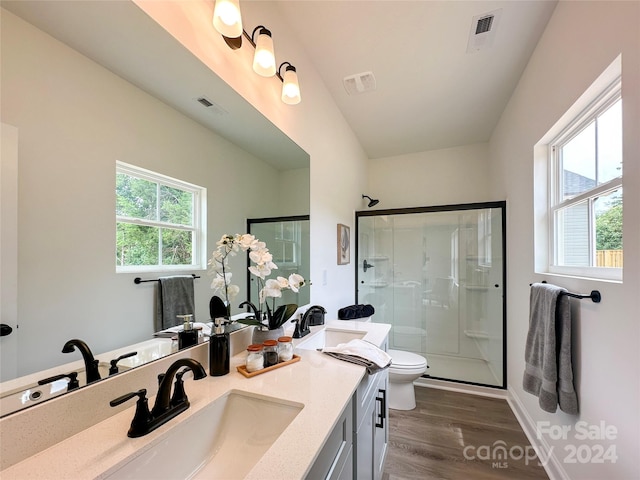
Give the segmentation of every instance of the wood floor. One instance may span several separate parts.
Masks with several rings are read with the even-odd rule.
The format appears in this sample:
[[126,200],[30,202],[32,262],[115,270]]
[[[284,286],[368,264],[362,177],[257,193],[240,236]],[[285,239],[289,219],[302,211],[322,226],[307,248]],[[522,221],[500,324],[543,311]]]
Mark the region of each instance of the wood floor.
[[525,456],[534,454],[533,449],[505,400],[484,397],[430,388],[416,387],[416,409],[409,411],[389,410],[389,447],[383,480],[412,480],[441,479],[453,480],[526,479],[549,479],[537,458],[526,460]]

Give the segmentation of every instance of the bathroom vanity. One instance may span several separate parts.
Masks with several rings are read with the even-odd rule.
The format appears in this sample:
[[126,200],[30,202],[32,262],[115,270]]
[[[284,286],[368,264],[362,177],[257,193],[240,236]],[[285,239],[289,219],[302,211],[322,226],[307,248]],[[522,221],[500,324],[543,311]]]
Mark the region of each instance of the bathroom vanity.
[[[3,479],[40,478],[123,478],[135,471],[138,478],[145,473],[151,474],[160,467],[166,476],[174,464],[185,464],[188,457],[215,465],[205,478],[215,478],[215,472],[231,466],[240,478],[254,479],[275,478],[380,478],[387,440],[385,393],[387,383],[387,370],[369,376],[363,367],[339,360],[308,347],[319,341],[330,342],[332,334],[357,335],[382,347],[386,346],[390,325],[348,321],[329,321],[324,327],[311,327],[311,334],[295,342],[300,361],[251,378],[244,377],[235,369],[246,360],[243,347],[231,359],[231,374],[194,381],[189,374],[185,375],[185,389],[191,405],[189,409],[149,434],[138,438],[128,438],[127,433],[136,406],[134,401],[113,410],[108,418],[75,432],[56,442],[26,456],[20,445],[4,448],[9,438],[15,443],[29,443],[29,437],[36,437],[47,430],[65,429],[64,422],[74,422],[74,409],[78,409],[78,418],[89,415],[94,406],[88,403],[83,407],[81,394],[88,396],[99,389],[104,404],[121,395],[142,388],[150,389],[150,404],[156,390],[154,377],[174,361],[175,355],[123,373],[108,382],[101,382],[1,420],[3,469],[0,473]],[[246,420],[251,417],[254,425],[261,421],[271,421],[269,431],[276,432],[262,451],[250,451],[244,446],[253,433]],[[207,368],[207,343],[179,353],[197,359]],[[181,447],[172,447],[173,455],[165,455],[163,449],[183,438],[189,438]],[[216,431],[224,429],[224,443],[216,443]],[[48,415],[55,407],[60,415]],[[40,425],[47,417],[50,425]],[[213,456],[213,450],[226,453]]]

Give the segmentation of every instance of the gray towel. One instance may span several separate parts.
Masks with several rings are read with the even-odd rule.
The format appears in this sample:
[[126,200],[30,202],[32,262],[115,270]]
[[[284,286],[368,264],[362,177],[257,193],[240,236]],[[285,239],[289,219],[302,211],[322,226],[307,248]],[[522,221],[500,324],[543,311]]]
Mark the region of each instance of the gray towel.
[[523,383],[524,390],[539,397],[539,407],[548,412],[555,413],[559,404],[562,411],[571,414],[578,414],[577,396],[574,389],[571,356],[571,315],[569,298],[561,293],[567,290],[550,284],[534,283],[531,287],[529,329],[526,342],[525,355],[526,362]]
[[195,322],[194,299],[194,291],[193,276],[172,276],[170,277],[160,277],[159,282],[159,287],[157,293],[157,307],[155,331],[163,330],[177,325],[181,323],[176,315],[194,314],[192,321]]

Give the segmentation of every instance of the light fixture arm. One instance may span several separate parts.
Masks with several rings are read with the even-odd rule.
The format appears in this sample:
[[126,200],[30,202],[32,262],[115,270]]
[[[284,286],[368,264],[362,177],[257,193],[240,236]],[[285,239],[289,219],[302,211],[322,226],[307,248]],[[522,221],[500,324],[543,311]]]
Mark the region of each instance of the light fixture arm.
[[280,80],[284,82],[283,76],[281,74],[281,70],[283,66],[287,65],[287,69],[291,70],[296,71],[295,67],[289,62],[285,61],[278,67],[278,71],[277,69],[276,75]]
[[243,29],[241,37],[233,38],[227,37],[223,35],[222,36],[225,42],[231,49],[236,50],[242,47],[242,37],[243,35],[251,45],[256,49],[256,43],[254,39],[256,32],[260,29],[265,29],[271,35],[270,31],[262,25],[257,25],[253,30],[250,36],[247,31]]
[[251,36],[249,36],[247,32],[243,30],[243,34],[254,48],[256,48],[256,41],[254,40],[256,32],[260,29],[264,30],[267,35],[271,36],[271,32],[265,27],[262,25],[257,25],[253,30]]

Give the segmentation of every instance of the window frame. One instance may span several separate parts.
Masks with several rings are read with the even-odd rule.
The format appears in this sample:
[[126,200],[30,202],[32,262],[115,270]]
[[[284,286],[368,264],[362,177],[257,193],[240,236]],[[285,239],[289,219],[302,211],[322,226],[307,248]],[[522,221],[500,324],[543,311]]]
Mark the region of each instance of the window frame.
[[116,273],[175,272],[189,270],[205,270],[207,261],[206,248],[207,241],[206,234],[206,217],[207,189],[203,187],[120,161],[116,161],[116,175],[123,174],[160,185],[188,192],[193,195],[192,226],[171,223],[158,220],[150,220],[133,217],[115,215],[116,228],[119,223],[125,223],[160,228],[170,228],[192,232],[192,259],[189,265],[163,265],[161,252],[162,244],[159,239],[158,247],[160,250],[158,258],[159,263],[155,265],[116,265]]
[[[595,97],[582,112],[575,116],[566,125],[547,145],[549,198],[547,214],[549,250],[548,265],[548,272],[554,274],[561,274],[607,280],[622,280],[623,274],[623,268],[613,267],[601,267],[595,266],[595,221],[594,203],[596,199],[623,187],[624,168],[619,176],[598,185],[597,180],[597,156],[596,160],[596,186],[570,198],[563,200],[562,182],[563,174],[561,153],[562,148],[581,133],[599,116],[606,111],[622,98],[621,75],[614,80]],[[584,202],[587,203],[588,215],[590,266],[573,266],[559,265],[560,247],[556,217],[557,213]]]

